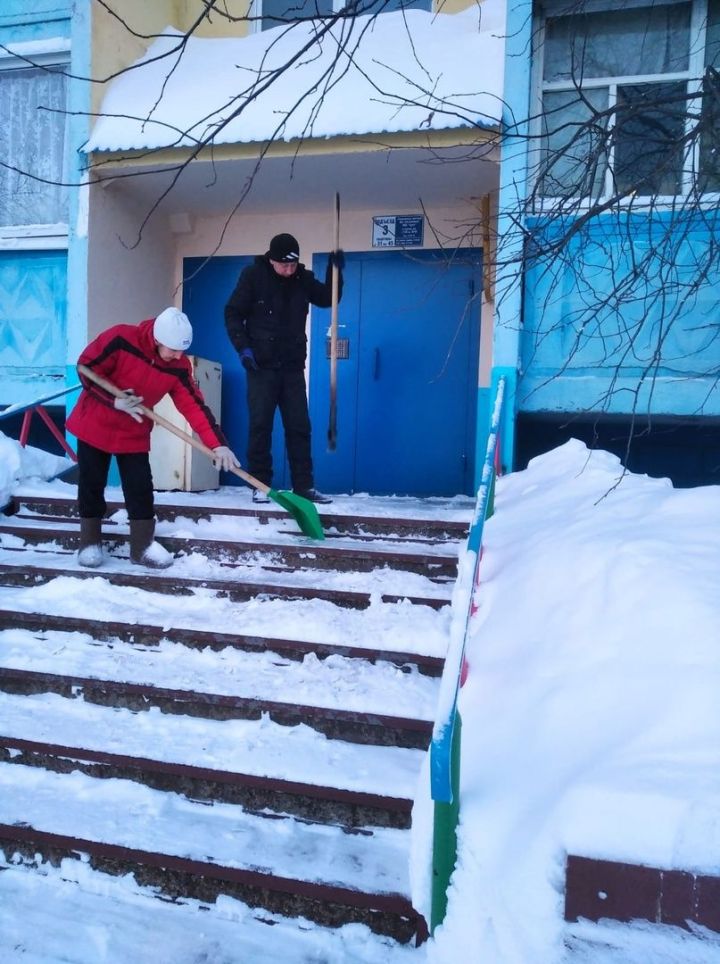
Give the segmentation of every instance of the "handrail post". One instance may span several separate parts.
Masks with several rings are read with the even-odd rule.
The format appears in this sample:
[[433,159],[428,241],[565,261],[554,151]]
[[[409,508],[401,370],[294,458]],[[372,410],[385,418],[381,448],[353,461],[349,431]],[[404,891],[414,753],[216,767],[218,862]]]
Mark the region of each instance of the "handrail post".
[[457,828],[459,816],[460,759],[461,737],[461,718],[459,713],[456,715],[452,738],[451,761],[452,800],[448,802],[434,801],[432,877],[433,878],[430,933],[443,921],[447,911],[447,885],[455,866],[457,855]]
[[73,462],[77,462],[77,456],[57,427],[45,409],[42,405],[38,405],[33,409],[28,411],[35,411],[43,421],[55,439],[60,445]]
[[30,426],[33,410],[32,408],[28,408],[24,413],[19,437],[18,441],[21,447],[26,447],[27,442],[29,435]]

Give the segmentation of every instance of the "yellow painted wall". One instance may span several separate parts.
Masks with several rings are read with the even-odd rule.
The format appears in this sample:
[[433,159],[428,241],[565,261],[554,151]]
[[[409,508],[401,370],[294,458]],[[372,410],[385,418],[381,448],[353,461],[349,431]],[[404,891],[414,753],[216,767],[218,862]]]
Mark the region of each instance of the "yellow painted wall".
[[109,5],[119,16],[113,16],[100,4],[92,4],[92,76],[98,82],[93,84],[92,99],[92,110],[97,111],[107,88],[107,81],[118,71],[126,67],[142,56],[155,35],[171,24],[175,25],[178,18],[177,3],[173,0],[154,0],[150,3],[145,0],[109,0]]
[[93,84],[92,110],[97,112],[106,88],[106,82],[116,72],[126,67],[142,56],[157,34],[170,25],[183,32],[193,30],[194,36],[205,37],[245,36],[251,28],[246,20],[251,0],[220,0],[217,11],[205,15],[197,26],[197,21],[207,9],[199,0],[109,0],[108,5],[117,16],[113,16],[103,5],[92,4],[92,77],[100,82]]
[[447,14],[452,14],[460,12],[471,6],[477,6],[477,0],[444,0],[440,4],[436,0],[435,7],[440,13]]
[[[252,28],[247,20],[250,4],[249,0],[221,0],[216,6],[218,8],[205,17],[195,32],[196,36],[207,37],[245,36]],[[180,29],[189,30],[206,7],[198,0],[176,0],[180,19],[178,25]]]

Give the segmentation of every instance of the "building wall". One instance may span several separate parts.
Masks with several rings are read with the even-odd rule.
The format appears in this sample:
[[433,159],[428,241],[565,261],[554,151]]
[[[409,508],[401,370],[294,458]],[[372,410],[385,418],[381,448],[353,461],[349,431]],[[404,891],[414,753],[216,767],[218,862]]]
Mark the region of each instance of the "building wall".
[[90,191],[89,250],[87,270],[88,298],[87,341],[111,325],[121,323],[135,324],[144,319],[155,316],[168,305],[181,303],[175,292],[175,243],[165,218],[157,216],[139,232],[139,227],[146,213],[146,208],[124,195],[120,196],[111,185],[105,188],[94,184]]
[[[181,222],[185,232],[177,234],[174,267],[174,283],[179,287],[182,282],[183,259],[216,255],[248,255],[263,254],[267,249],[270,238],[276,233],[289,232],[295,235],[300,245],[301,260],[311,268],[314,253],[326,253],[333,248],[333,228],[332,211],[309,210],[291,215],[277,215],[236,216],[227,228],[220,244],[226,218],[194,218]],[[372,216],[381,213],[374,207],[342,208],[340,246],[348,252],[372,251]],[[439,249],[437,238],[429,226],[430,222],[441,237],[444,231],[451,235],[457,232],[457,224],[467,224],[468,214],[466,206],[428,209],[423,249]],[[465,238],[464,245],[471,247],[482,247],[484,233],[481,229]],[[470,308],[477,318],[481,311],[481,298]],[[418,214],[417,209],[404,211],[399,209],[394,214]],[[487,377],[487,368],[481,368],[481,373]],[[489,347],[486,335],[484,349]]]
[[[302,260],[312,266],[314,252],[325,253],[334,245],[330,194],[326,210],[306,208],[289,217],[278,214],[238,215],[226,226],[224,216],[199,215],[193,210],[183,210],[182,202],[167,198],[161,209],[167,214],[154,214],[137,248],[123,247],[116,236],[121,235],[127,244],[134,236],[148,206],[131,199],[134,189],[129,182],[90,189],[87,334],[88,338],[115,321],[136,321],[152,315],[169,303],[182,304],[182,271],[184,259],[219,255],[242,255],[263,253],[272,234],[289,230],[299,238]],[[128,38],[126,30],[101,13],[93,23],[93,59],[95,75],[107,76],[142,53],[143,43]],[[480,225],[475,236],[468,234],[468,222],[477,219],[476,199],[465,199],[449,207],[428,210],[424,247],[433,248],[440,246],[431,227],[451,238],[463,236],[464,245],[481,248],[491,233]],[[162,0],[154,5],[130,2],[122,10],[127,21],[141,33],[150,34],[169,23],[188,30],[199,3]],[[372,216],[384,213],[419,213],[417,207],[410,211],[392,207],[349,207],[343,203],[341,245],[348,251],[371,251]],[[479,296],[470,310],[482,316],[481,333],[483,348],[489,355],[492,305],[488,288],[484,302]],[[479,369],[484,393],[488,392],[491,368],[487,360]],[[492,179],[484,178],[476,193],[483,194]],[[338,145],[329,140],[324,146],[329,153],[338,151]],[[458,0],[452,10],[462,9],[470,4]],[[372,185],[367,184],[367,205],[372,197]],[[118,319],[115,305],[122,306],[124,317]],[[228,26],[217,24],[218,36]],[[201,32],[208,36],[211,25],[206,25]],[[207,186],[208,206],[213,202]]]
[[[517,217],[529,195],[528,150],[521,142],[529,130],[524,121],[533,114],[531,59],[533,20],[530,0],[508,6],[505,102],[508,134],[503,141],[500,177],[497,305],[493,346],[494,375],[505,374],[510,380],[512,402],[504,430],[503,463],[521,468],[532,457],[573,435],[616,451],[633,470],[667,475],[683,484],[717,480],[717,458],[713,472],[691,464],[693,447],[716,425],[720,410],[718,328],[718,284],[717,251],[720,214],[708,206],[692,214],[693,205],[657,206],[653,214],[608,212],[578,232],[562,253],[540,260],[521,270],[522,259],[535,241],[540,249],[570,227],[544,215],[544,220]],[[521,425],[520,458],[515,449],[516,418]],[[678,437],[686,440],[685,453],[678,455]],[[673,431],[672,447],[661,436]],[[635,434],[643,435],[642,446],[632,441]]]
[[[505,132],[500,147],[500,183],[498,197],[494,299],[492,364],[494,382],[502,375],[506,380],[504,401],[500,459],[503,467],[509,471],[514,463],[515,435],[515,391],[520,359],[523,306],[523,280],[520,265],[524,242],[524,226],[517,216],[526,201],[528,176],[527,143],[530,106],[532,15],[532,0],[516,0],[508,4],[506,29],[505,52],[503,128]],[[490,407],[493,403],[491,389],[481,389],[479,404],[484,413],[478,420],[479,425],[490,426]],[[484,440],[478,439],[478,454],[485,450]]]
[[[58,36],[69,36],[69,19],[72,9],[72,0],[3,0],[0,10],[0,29],[10,42],[14,42]],[[3,38],[2,43],[7,43]]]
[[180,27],[179,3],[174,0],[153,0],[150,4],[144,0],[124,0],[119,10],[123,19],[112,16],[101,4],[92,3],[92,76],[97,82],[92,85],[92,108],[96,113],[106,92],[107,83],[118,71],[126,68],[142,56],[152,40],[152,35],[160,32],[169,25]]
[[[65,140],[65,171],[63,177],[68,183],[68,224],[18,230],[11,226],[0,230],[0,405],[25,403],[63,388],[68,355],[69,301],[71,260],[69,253],[73,244],[81,166],[79,149],[85,138],[87,84],[70,79],[67,84],[68,112]],[[30,59],[59,51],[69,58],[69,75],[86,76],[88,40],[85,33],[89,0],[5,0],[0,7],[0,44],[13,47]]]
[[[708,210],[694,213],[657,212],[652,215],[611,215],[598,219],[572,239],[566,257],[535,263],[526,274],[521,376],[518,386],[518,409],[524,411],[702,416],[720,416],[719,359],[720,315],[720,272],[714,252],[720,240],[720,213]],[[544,236],[562,228],[549,226]]]
[[[223,12],[227,12],[227,17],[212,13],[199,24],[195,35],[202,37],[220,37],[229,36],[234,37],[243,36],[253,29],[246,19],[250,10],[251,0],[226,0],[222,5]],[[178,16],[178,25],[181,30],[189,30],[205,7],[197,0],[177,0]]]
[[[268,242],[274,234],[287,231],[295,235],[300,244],[301,260],[310,265],[313,252],[328,252],[334,245],[332,206],[328,204],[327,210],[309,209],[290,214],[236,215],[226,227],[226,217],[195,217],[185,223],[186,233],[178,234],[178,254],[180,263],[183,257],[195,257],[212,253],[223,255],[261,254],[266,251]],[[343,205],[341,212],[340,241],[343,249],[357,251],[372,250],[372,217],[385,212],[373,206],[351,208]],[[430,225],[442,236],[444,232],[451,236],[458,233],[458,224],[467,225],[468,215],[466,206],[457,205],[453,207],[431,207],[427,209],[423,248],[439,248],[439,242]],[[481,247],[483,234],[479,229],[476,234],[470,233],[464,243],[468,246]],[[417,206],[410,209],[392,209],[394,214],[420,214]]]

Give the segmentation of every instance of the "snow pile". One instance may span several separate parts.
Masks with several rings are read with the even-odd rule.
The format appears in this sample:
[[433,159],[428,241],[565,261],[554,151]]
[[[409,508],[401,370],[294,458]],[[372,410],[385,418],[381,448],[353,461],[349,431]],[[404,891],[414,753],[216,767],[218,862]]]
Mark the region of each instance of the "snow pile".
[[[668,481],[625,473],[616,458],[573,441],[531,462],[529,468],[499,481],[495,516],[486,524],[478,612],[468,645],[470,676],[459,701],[463,719],[462,802],[459,867],[452,881],[449,917],[427,953],[429,962],[485,960],[500,964],[563,961],[564,860],[567,853],[720,875],[720,602],[720,486],[675,491]],[[655,961],[644,949],[636,959],[621,939],[616,961]],[[704,948],[703,962],[720,961],[717,935]],[[676,960],[685,960],[686,936],[677,931]],[[460,946],[473,948],[473,957],[456,953]]]
[[65,469],[69,468],[72,464],[68,458],[54,455],[33,447],[22,447],[20,443],[0,433],[0,507],[5,506],[9,501],[15,487],[19,482],[30,479],[48,480],[53,478]]
[[194,145],[211,135],[214,143],[244,143],[301,138],[498,125],[502,111],[505,3],[501,0],[483,0],[481,13],[475,5],[453,16],[412,10],[339,20],[325,33],[326,21],[305,21],[231,39],[185,37],[170,26],[158,37],[141,60],[111,83],[85,151],[102,151]]

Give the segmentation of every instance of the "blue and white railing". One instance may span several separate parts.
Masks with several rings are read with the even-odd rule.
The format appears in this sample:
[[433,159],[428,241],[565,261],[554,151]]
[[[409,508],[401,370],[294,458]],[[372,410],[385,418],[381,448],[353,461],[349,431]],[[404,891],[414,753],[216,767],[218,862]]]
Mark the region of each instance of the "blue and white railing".
[[430,755],[431,794],[434,804],[432,905],[431,932],[444,918],[447,906],[447,888],[455,864],[457,848],[456,837],[459,808],[459,786],[461,719],[458,710],[458,697],[465,673],[465,650],[470,620],[475,609],[474,602],[480,564],[484,523],[493,511],[495,478],[499,473],[499,439],[506,380],[503,376],[498,380],[481,479],[477,494],[475,510],[465,549],[460,559],[458,577],[452,599],[452,614],[449,645],[441,682],[437,716],[433,732]]

